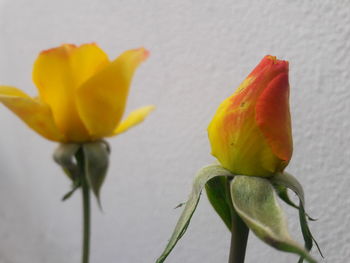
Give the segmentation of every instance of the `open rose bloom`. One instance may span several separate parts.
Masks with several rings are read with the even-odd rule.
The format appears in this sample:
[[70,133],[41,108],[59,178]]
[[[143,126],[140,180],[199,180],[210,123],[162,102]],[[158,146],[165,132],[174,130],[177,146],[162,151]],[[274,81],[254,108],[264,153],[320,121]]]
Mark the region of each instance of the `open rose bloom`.
[[281,172],[288,164],[292,155],[292,142],[291,121],[289,107],[288,61],[277,60],[274,56],[265,56],[263,59],[241,84],[232,96],[222,102],[208,128],[208,133],[213,155],[218,159],[222,166],[236,174],[259,176],[270,176],[277,172]]
[[93,141],[118,134],[139,123],[153,110],[153,106],[145,106],[133,112],[122,122],[122,117],[124,113],[130,84],[135,70],[148,56],[148,51],[142,48],[127,51],[111,62],[103,50],[95,44],[86,44],[79,46],[66,44],[61,46],[41,52],[35,62],[33,72],[33,80],[39,92],[39,96],[35,98],[30,97],[18,89],[10,86],[0,86],[0,101],[25,122],[28,126],[47,139],[64,143],[71,142],[86,142]]
[[41,52],[35,62],[33,72],[33,80],[39,92],[38,97],[32,98],[17,88],[9,86],[0,86],[0,102],[12,111],[31,128],[47,139],[61,143],[53,154],[54,159],[63,169],[66,174],[72,181],[72,188],[62,199],[67,200],[77,189],[82,189],[83,211],[83,232],[82,263],[89,263],[90,239],[90,190],[94,193],[100,206],[100,190],[106,176],[109,164],[109,145],[101,138],[117,135],[142,122],[153,109],[153,106],[146,106],[133,111],[122,121],[130,86],[133,75],[136,69],[149,55],[148,51],[143,48],[129,50],[121,54],[117,59],[110,61],[105,53],[95,44],[86,44],[79,46],[65,44],[58,47]]

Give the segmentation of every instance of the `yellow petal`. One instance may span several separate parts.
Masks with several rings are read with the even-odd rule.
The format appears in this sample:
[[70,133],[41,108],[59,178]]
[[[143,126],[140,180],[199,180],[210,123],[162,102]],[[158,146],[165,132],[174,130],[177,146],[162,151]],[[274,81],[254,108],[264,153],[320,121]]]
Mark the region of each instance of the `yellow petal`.
[[51,110],[50,110],[49,106],[37,100],[31,98],[21,91],[13,87],[5,86],[0,86],[0,101],[20,118],[31,128],[44,137],[50,140],[56,141],[65,142],[65,139],[63,135],[57,128],[54,122]]
[[33,75],[33,79],[36,85],[39,90],[40,98],[51,107],[55,121],[58,127],[67,137],[69,141],[84,141],[89,139],[89,134],[78,114],[75,98],[77,88],[84,82],[103,68],[110,63],[105,53],[95,44],[86,44],[78,47],[66,44],[59,47],[47,50],[40,53],[34,65]]
[[213,155],[218,159],[222,166],[236,174],[240,174],[258,176],[270,176],[276,169],[279,165],[280,160],[274,155],[262,134],[256,124],[254,116],[255,116],[254,109],[249,101],[237,106],[231,105],[235,94],[224,101],[219,107],[208,128],[208,134],[211,145]]
[[155,106],[151,105],[147,105],[149,106],[145,106],[133,111],[120,123],[113,133],[113,135],[119,134],[124,132],[131,128],[132,127],[139,124],[139,123],[143,122],[146,117],[155,109]]
[[141,62],[145,60],[148,56],[148,51],[143,48],[126,51],[108,66],[84,83],[77,89],[77,105],[79,113],[84,123],[91,135],[95,138],[99,138],[111,135],[119,123],[124,112],[130,84],[135,70]]

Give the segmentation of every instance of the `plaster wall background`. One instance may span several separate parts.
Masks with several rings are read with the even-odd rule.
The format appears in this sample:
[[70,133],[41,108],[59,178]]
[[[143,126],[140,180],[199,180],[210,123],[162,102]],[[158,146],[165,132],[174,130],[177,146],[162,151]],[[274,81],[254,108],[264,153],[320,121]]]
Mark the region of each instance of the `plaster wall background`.
[[[37,92],[31,81],[32,65],[39,51],[65,43],[77,43],[96,42],[113,58],[126,49],[143,46],[151,50],[151,58],[136,72],[130,94],[127,111],[153,102],[158,108],[143,124],[120,136],[109,140],[112,148],[111,165],[102,193],[104,213],[100,213],[95,203],[93,209],[92,249],[91,262],[145,263],[154,261],[166,244],[180,213],[172,208],[186,200],[194,174],[201,167],[212,162],[206,128],[220,102],[228,97],[264,55],[271,54],[290,61],[291,105],[295,154],[287,170],[299,178],[305,188],[308,212],[320,220],[310,225],[327,259],[319,262],[344,263],[350,258],[350,181],[349,176],[350,154],[350,2],[338,0],[290,1],[285,0],[251,1],[235,0],[168,1],[154,0],[69,0],[52,1],[42,0],[0,0],[0,83],[19,87],[34,96]],[[78,193],[65,203],[59,199],[69,189],[70,183],[50,157],[56,145],[39,137],[1,105],[0,116],[1,133],[0,140],[0,263],[44,262],[57,263],[75,263],[80,261],[80,217],[81,201]],[[230,237],[228,232],[203,195],[188,231],[168,259],[168,263],[209,263],[226,262]],[[248,245],[247,263],[260,262],[297,262],[297,256],[276,251],[261,242],[251,234]],[[291,210],[290,228],[296,238],[301,239],[295,213]],[[315,257],[320,258],[314,250]]]

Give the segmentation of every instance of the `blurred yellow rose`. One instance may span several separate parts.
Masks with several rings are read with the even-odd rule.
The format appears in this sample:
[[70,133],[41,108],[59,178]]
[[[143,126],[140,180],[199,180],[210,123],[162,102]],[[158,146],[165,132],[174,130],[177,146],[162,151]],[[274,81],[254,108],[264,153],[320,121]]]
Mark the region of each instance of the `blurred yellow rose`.
[[39,96],[35,98],[30,97],[18,89],[10,86],[0,86],[0,101],[26,123],[31,128],[47,139],[60,142],[84,142],[93,141],[118,134],[141,122],[155,108],[152,106],[146,106],[138,109],[130,114],[125,120],[121,121],[125,109],[129,88],[134,72],[138,65],[148,57],[149,52],[143,48],[129,50],[120,55],[116,60],[110,61],[104,51],[95,44],[86,44],[79,46],[66,44],[41,52],[34,64],[33,80],[39,92]]

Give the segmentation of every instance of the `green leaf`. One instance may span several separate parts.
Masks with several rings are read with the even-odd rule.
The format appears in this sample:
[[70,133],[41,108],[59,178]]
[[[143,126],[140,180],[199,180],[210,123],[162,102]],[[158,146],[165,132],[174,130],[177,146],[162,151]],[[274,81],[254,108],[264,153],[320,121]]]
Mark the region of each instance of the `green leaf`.
[[98,142],[88,143],[83,144],[84,160],[84,166],[86,178],[100,206],[101,206],[100,201],[100,190],[103,183],[105,179],[107,173],[109,162],[109,150],[106,146],[105,142],[99,141]]
[[[308,224],[307,219],[314,221],[305,211],[305,204],[304,193],[303,189],[301,185],[295,177],[287,173],[279,173],[269,179],[277,191],[281,199],[283,200],[288,204],[298,209],[299,213],[299,219],[302,233],[305,243],[304,247],[309,252],[312,248],[314,242],[321,256],[323,257],[322,252],[317,242],[313,236],[309,228]],[[291,201],[288,195],[288,189],[292,190],[299,198],[299,205],[297,205]],[[301,263],[303,262],[303,258],[301,257],[298,262]]]
[[210,202],[214,209],[223,221],[231,233],[232,226],[231,209],[231,199],[229,191],[229,182],[227,177],[214,177],[205,184],[206,193]]
[[239,215],[246,224],[261,240],[275,248],[282,251],[295,253],[312,263],[316,262],[309,254],[309,253],[290,237],[287,226],[287,223],[284,214],[277,201],[275,190],[268,179],[248,176],[235,176],[231,184],[231,193],[233,205]]
[[65,144],[60,144],[56,149],[54,152],[53,157],[56,163],[58,163],[62,168],[66,174],[73,182],[78,178],[79,178],[79,168],[74,158],[76,154],[81,146],[81,145],[78,144],[69,143]]
[[211,179],[218,176],[234,176],[231,172],[219,165],[215,164],[216,165],[210,165],[203,168],[198,172],[194,180],[191,194],[190,195],[182,213],[176,225],[172,235],[165,249],[161,255],[157,260],[156,263],[160,263],[164,262],[167,257],[172,250],[175,246],[178,241],[184,234],[190,222],[192,216],[198,204],[200,198],[201,192],[206,183]]

